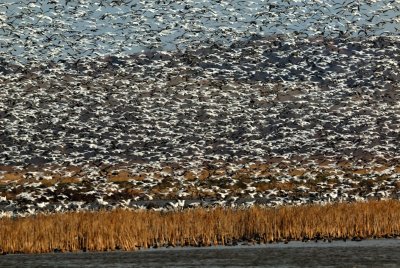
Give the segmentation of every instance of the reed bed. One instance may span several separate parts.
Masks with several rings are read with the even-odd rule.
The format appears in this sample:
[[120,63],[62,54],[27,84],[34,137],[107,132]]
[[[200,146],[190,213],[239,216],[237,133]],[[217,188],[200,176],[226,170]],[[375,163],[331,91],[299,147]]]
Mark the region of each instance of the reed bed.
[[400,201],[373,201],[362,203],[319,205],[310,205],[295,207],[284,207],[276,208],[254,207],[246,209],[220,208],[208,209],[202,208],[168,212],[119,210],[111,211],[87,212],[76,212],[47,215],[38,215],[25,218],[0,218],[0,252],[7,253],[42,253],[58,251],[97,251],[120,250],[132,251],[143,248],[166,246],[194,246],[233,245],[242,241],[249,243],[264,243],[282,241],[312,239],[337,239],[395,237],[400,236]]

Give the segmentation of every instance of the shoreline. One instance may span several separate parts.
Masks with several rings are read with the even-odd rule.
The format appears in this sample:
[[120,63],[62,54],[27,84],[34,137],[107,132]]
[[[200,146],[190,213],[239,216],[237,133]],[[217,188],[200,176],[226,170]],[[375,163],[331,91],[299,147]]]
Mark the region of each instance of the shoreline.
[[273,208],[254,207],[245,209],[231,208],[218,208],[208,209],[200,208],[166,212],[148,211],[130,211],[124,210],[89,212],[71,212],[60,214],[30,216],[26,218],[0,218],[0,254],[25,253],[44,253],[67,252],[133,251],[147,249],[160,249],[170,247],[187,247],[234,246],[273,244],[278,242],[290,244],[294,241],[326,242],[339,240],[358,241],[373,238],[400,238],[400,201],[390,201],[376,201],[342,204],[331,204],[324,206],[310,205]]
[[276,242],[261,244],[251,244],[246,242],[236,245],[215,245],[198,247],[194,246],[185,246],[167,247],[149,248],[132,251],[117,250],[109,251],[85,251],[81,250],[75,251],[68,251],[64,252],[60,251],[51,252],[34,254],[30,253],[2,253],[1,255],[5,256],[38,255],[48,255],[61,254],[65,255],[74,254],[90,254],[135,253],[148,253],[167,252],[186,251],[209,250],[228,250],[235,249],[239,250],[248,249],[287,249],[310,248],[318,248],[357,247],[361,248],[366,247],[393,246],[400,246],[400,234],[399,236],[390,238],[368,238],[360,240],[352,240],[334,239],[330,242],[321,240],[316,240],[300,241],[298,240],[286,242]]

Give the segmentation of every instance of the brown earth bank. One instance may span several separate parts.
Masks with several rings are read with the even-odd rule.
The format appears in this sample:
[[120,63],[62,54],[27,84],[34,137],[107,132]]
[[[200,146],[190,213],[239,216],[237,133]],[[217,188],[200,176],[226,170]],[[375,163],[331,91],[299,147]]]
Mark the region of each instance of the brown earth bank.
[[34,253],[90,251],[108,251],[119,250],[130,251],[152,247],[199,246],[221,245],[232,246],[240,244],[261,244],[277,242],[288,242],[292,240],[308,241],[313,240],[331,241],[335,239],[345,239],[359,240],[371,238],[398,238],[400,234],[400,202],[392,200],[332,204],[324,206],[319,205],[285,206],[276,208],[254,207],[246,209],[224,208],[205,209],[199,208],[179,211],[161,212],[144,210],[138,211],[121,210],[92,212],[74,212],[45,215],[41,214],[24,218],[0,218],[0,250],[3,254],[12,253]]

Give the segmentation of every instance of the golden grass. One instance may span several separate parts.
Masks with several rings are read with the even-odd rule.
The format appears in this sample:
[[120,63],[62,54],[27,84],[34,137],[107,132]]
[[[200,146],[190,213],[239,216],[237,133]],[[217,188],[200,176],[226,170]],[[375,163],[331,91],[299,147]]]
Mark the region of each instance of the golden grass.
[[248,209],[238,209],[226,208],[206,209],[202,208],[172,212],[140,211],[114,210],[116,211],[85,212],[45,215],[39,215],[26,218],[0,218],[0,251],[8,253],[38,253],[51,252],[56,249],[62,251],[77,251],[82,250],[99,251],[120,249],[125,250],[132,250],[160,246],[199,246],[222,245],[241,240],[256,243],[265,243],[273,241],[310,239],[321,238],[351,238],[394,237],[400,235],[400,201],[373,201],[364,203],[336,204],[321,206],[314,205],[295,207],[267,208],[255,207]]

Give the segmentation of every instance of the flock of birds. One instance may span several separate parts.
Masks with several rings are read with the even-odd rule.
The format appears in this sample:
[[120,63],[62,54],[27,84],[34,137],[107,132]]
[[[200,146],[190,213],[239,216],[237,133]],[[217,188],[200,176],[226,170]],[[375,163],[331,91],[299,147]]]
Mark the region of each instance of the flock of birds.
[[253,35],[267,36],[281,34],[294,38],[298,36],[304,38],[315,35],[330,37],[369,36],[392,35],[400,30],[400,6],[398,0],[333,0],[325,1],[315,0],[311,1],[299,0],[294,1],[278,0],[244,1],[212,0],[190,1],[186,0],[172,1],[161,0],[153,1],[138,0],[131,1],[47,0],[40,3],[29,0],[16,1],[8,0],[0,3],[0,27],[1,41],[0,52],[5,61],[11,61],[23,65],[27,63],[38,64],[45,62],[76,61],[80,59],[111,55],[118,57],[149,50],[154,51],[184,49],[206,44],[230,44],[247,39]]
[[362,40],[306,40],[290,44],[277,38],[255,40],[229,48],[202,48],[184,53],[160,52],[141,54],[121,59],[112,57],[83,66],[73,64],[62,72],[57,69],[45,68],[25,73],[15,71],[2,77],[0,124],[4,126],[0,132],[1,147],[0,158],[2,164],[21,167],[50,164],[62,166],[106,163],[189,162],[194,164],[220,159],[231,162],[243,159],[262,161],[272,156],[309,158],[313,154],[328,158],[344,156],[359,158],[368,163],[376,156],[394,157],[398,155],[400,144],[399,132],[400,128],[400,72],[398,66],[400,59],[399,41],[395,38],[374,38]]
[[[58,211],[120,207],[166,209],[219,205],[248,206],[255,203],[270,206],[319,202],[363,200],[369,198],[399,198],[400,162],[400,5],[399,1],[191,1],[64,1],[50,0],[41,5],[33,1],[10,1],[0,4],[0,197],[0,215],[26,215],[44,211]],[[281,160],[268,164],[270,169],[232,178],[244,165],[267,162],[276,158]],[[204,180],[200,171],[221,160],[224,172],[222,177],[211,172]],[[129,175],[123,182],[112,181],[112,175],[122,170],[128,171]],[[381,170],[355,176],[352,171],[375,166]],[[327,175],[318,163],[329,160],[334,170]],[[301,175],[292,175],[294,166],[305,170]],[[70,166],[81,167],[79,174],[70,174]],[[351,166],[348,172],[339,164],[347,160]],[[78,181],[63,183],[64,178],[79,177]],[[172,173],[163,173],[165,165],[174,167]],[[262,185],[272,181],[276,187]],[[324,173],[324,181],[315,182]],[[252,178],[243,183],[242,176]],[[198,170],[188,177],[186,172]]]
[[22,217],[42,213],[55,213],[73,211],[86,211],[109,210],[117,208],[138,210],[175,211],[199,207],[210,208],[216,207],[247,208],[255,205],[269,207],[277,207],[287,205],[317,204],[324,205],[333,202],[347,202],[373,200],[400,199],[400,168],[399,161],[392,161],[391,165],[383,159],[379,160],[380,164],[363,165],[360,161],[356,166],[352,161],[328,162],[317,158],[298,163],[297,159],[274,158],[264,162],[227,163],[223,161],[208,163],[207,167],[191,168],[175,165],[155,166],[157,165],[122,166],[109,165],[100,167],[92,166],[63,168],[57,171],[45,167],[37,171],[16,172],[3,174],[3,183],[0,188],[4,192],[0,196],[0,217]]

